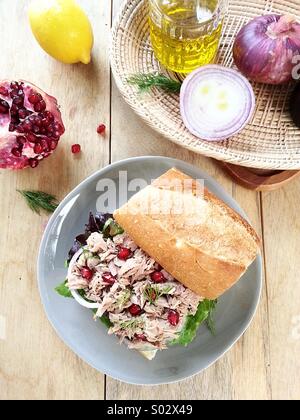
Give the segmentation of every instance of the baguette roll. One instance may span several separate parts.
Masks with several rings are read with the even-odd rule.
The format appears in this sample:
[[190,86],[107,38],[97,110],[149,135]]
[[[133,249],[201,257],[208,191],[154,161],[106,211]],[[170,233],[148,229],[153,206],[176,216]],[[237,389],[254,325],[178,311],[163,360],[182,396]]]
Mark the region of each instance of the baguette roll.
[[248,222],[232,209],[192,178],[173,168],[135,195],[122,207],[114,213],[114,218],[135,242],[139,246],[180,282],[203,298],[210,299],[216,299],[237,282],[257,256],[260,242],[258,236]]

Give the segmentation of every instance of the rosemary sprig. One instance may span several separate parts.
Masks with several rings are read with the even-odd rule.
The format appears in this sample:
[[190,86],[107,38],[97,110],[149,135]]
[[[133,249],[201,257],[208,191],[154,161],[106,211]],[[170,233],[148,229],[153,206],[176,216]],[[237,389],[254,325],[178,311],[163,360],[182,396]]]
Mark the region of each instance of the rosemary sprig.
[[56,198],[53,196],[47,193],[40,191],[35,191],[17,190],[25,199],[28,205],[31,210],[40,215],[40,211],[43,210],[49,213],[53,213],[55,211],[59,204]]
[[160,88],[170,93],[179,93],[181,88],[181,82],[172,79],[162,74],[155,73],[151,73],[147,74],[138,73],[131,76],[126,80],[129,84],[137,86],[140,92],[146,92],[155,87]]

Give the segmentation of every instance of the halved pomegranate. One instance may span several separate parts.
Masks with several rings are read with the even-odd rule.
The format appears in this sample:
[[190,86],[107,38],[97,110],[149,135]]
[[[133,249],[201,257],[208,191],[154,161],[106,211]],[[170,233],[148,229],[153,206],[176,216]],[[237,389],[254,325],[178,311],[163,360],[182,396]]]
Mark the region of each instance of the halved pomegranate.
[[65,130],[56,99],[50,96],[34,85],[25,81],[9,81],[5,80],[0,82],[0,168],[21,169],[28,167],[35,168],[41,160],[51,155],[56,148],[59,140]]

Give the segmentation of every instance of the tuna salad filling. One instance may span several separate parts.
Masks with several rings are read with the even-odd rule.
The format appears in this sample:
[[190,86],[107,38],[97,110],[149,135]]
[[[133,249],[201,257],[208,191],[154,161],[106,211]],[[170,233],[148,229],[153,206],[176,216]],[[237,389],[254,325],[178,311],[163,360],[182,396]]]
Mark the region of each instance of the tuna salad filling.
[[[109,334],[115,334],[121,342],[125,341],[129,348],[140,350],[150,349],[165,349],[170,345],[176,343],[185,344],[193,338],[200,323],[209,318],[216,302],[206,301],[187,288],[166,271],[141,249],[133,241],[114,220],[111,215],[98,215],[94,217],[91,213],[85,234],[77,237],[74,245],[69,255],[69,269],[65,288],[71,291],[77,290],[86,301],[98,303],[94,315],[95,319],[105,317],[109,326]],[[183,337],[183,343],[179,343],[183,333],[191,333],[193,337]]]

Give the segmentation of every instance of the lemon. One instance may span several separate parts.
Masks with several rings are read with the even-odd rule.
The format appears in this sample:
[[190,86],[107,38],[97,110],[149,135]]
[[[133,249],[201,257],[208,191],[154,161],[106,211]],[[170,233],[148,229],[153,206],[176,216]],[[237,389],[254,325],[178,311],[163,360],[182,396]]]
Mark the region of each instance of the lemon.
[[85,64],[89,63],[91,59],[91,52],[93,45],[93,31],[89,20],[84,12],[74,0],[35,0],[30,4],[29,11],[29,18],[32,31],[36,39],[42,48],[52,57],[64,63],[71,64],[81,62]]

